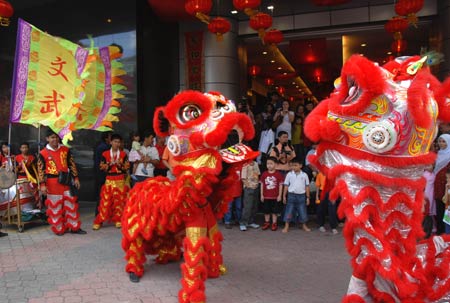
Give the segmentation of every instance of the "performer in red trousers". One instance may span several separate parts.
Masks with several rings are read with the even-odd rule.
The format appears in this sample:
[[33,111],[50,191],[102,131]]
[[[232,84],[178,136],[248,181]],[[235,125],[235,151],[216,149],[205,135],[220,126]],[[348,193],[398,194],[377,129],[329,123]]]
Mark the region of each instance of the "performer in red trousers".
[[61,236],[68,230],[76,234],[86,234],[86,232],[80,228],[81,224],[79,217],[77,197],[72,195],[70,191],[70,185],[73,181],[74,188],[80,189],[80,183],[78,177],[78,172],[73,158],[69,148],[60,144],[60,137],[50,129],[47,133],[46,139],[48,143],[44,149],[42,149],[38,158],[38,172],[40,184],[40,189],[43,195],[47,195],[46,203],[48,220],[52,230],[56,235]]
[[98,209],[98,214],[94,221],[93,230],[98,230],[104,221],[112,221],[118,229],[121,227],[121,219],[129,188],[126,182],[126,178],[130,165],[125,152],[120,150],[120,146],[122,140],[121,136],[117,134],[113,134],[111,137],[111,149],[103,152],[99,170],[106,171],[106,180],[104,185],[102,186],[100,194],[100,203]]

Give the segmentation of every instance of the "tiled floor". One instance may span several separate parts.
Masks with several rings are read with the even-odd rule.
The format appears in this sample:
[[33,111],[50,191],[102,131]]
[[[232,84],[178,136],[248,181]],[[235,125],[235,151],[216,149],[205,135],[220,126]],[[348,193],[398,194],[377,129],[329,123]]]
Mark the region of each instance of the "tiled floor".
[[[121,232],[110,224],[98,231],[91,231],[93,212],[89,204],[82,204],[82,228],[88,231],[87,235],[66,234],[60,237],[53,235],[48,226],[26,227],[25,233],[18,233],[15,226],[5,226],[9,236],[0,238],[0,302],[16,303],[25,302],[35,303],[42,302],[131,302],[161,303],[177,302],[177,296],[180,286],[180,274],[179,263],[164,265],[156,265],[150,257],[145,269],[145,274],[140,283],[130,283],[125,270],[124,254],[121,248]],[[237,302],[248,303],[303,303],[336,303],[345,294],[351,273],[348,256],[344,247],[344,241],[341,234],[333,235],[329,232],[321,233],[316,227],[310,233],[294,228],[288,234],[283,234],[280,228],[277,232],[250,229],[242,233],[237,226],[227,230],[220,224],[224,236],[223,247],[224,260],[229,272],[220,278],[206,281],[206,293],[208,302],[227,303]]]

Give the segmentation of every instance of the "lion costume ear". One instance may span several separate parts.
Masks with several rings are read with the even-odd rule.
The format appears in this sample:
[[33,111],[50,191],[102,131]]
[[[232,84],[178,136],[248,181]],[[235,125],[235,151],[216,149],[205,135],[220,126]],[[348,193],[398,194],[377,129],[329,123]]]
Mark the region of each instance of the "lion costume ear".
[[169,134],[169,129],[170,127],[169,120],[165,117],[164,112],[164,107],[158,107],[155,112],[153,122],[153,127],[155,131],[155,133],[159,136],[168,136]]

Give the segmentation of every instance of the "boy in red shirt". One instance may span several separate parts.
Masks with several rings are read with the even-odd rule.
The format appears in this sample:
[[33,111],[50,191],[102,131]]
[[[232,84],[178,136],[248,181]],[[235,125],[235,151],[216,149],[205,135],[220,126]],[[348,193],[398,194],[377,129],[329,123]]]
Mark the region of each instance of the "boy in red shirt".
[[263,231],[270,227],[270,216],[272,216],[272,223],[271,230],[276,231],[278,227],[277,224],[277,218],[280,211],[282,196],[282,191],[284,178],[283,178],[282,174],[275,169],[277,161],[276,157],[268,157],[267,162],[266,160],[267,171],[264,171],[260,178],[261,186],[261,202],[263,203],[263,207],[265,216],[265,222],[262,227]]
[[29,154],[29,144],[26,142],[24,142],[20,144],[20,148],[21,154],[17,155],[15,158],[18,177],[18,179],[27,179],[27,175],[25,170],[25,166],[29,173],[33,173],[33,164],[34,166],[36,160],[34,156]]

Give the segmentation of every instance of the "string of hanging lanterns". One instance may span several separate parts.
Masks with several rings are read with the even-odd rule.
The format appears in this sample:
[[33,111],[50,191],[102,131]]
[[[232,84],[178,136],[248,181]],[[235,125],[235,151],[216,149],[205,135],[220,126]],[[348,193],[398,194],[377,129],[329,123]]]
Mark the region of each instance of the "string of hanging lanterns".
[[231,27],[231,23],[226,19],[222,17],[216,17],[212,19],[208,16],[212,8],[212,0],[186,0],[185,5],[185,9],[187,13],[197,18],[202,22],[207,24],[208,31],[216,35],[217,41],[222,41],[224,34],[230,31]]
[[385,25],[385,30],[393,35],[394,40],[391,44],[391,50],[397,54],[398,57],[401,53],[405,51],[407,47],[407,42],[403,38],[403,32],[408,28],[410,24],[417,28],[418,19],[416,14],[423,8],[424,0],[397,0],[395,7],[395,11],[397,15],[391,18]]

